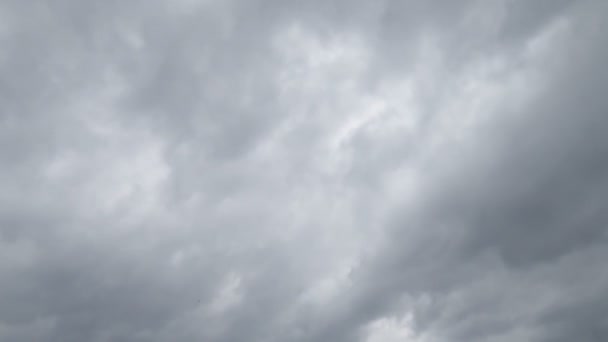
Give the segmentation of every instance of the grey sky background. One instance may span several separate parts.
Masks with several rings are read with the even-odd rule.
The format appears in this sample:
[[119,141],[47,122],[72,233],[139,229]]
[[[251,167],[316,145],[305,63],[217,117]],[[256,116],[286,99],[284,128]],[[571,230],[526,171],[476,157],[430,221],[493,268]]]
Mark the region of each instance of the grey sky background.
[[608,69],[608,3],[600,0],[352,1],[209,0],[85,1],[0,0],[0,309],[0,341],[100,342],[104,341],[425,342],[463,341],[598,342],[608,340]]

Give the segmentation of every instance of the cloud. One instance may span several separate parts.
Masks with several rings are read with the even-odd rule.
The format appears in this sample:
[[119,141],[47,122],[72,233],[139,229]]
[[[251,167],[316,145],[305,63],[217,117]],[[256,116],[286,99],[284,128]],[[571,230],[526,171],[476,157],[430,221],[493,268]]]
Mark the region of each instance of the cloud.
[[608,335],[606,294],[606,194],[607,100],[602,96],[608,77],[603,67],[608,48],[604,32],[607,7],[599,1],[467,1],[456,4],[448,1],[142,1],[97,3],[65,0],[50,4],[42,1],[4,1],[0,6],[0,188],[0,341],[393,341],[604,341]]

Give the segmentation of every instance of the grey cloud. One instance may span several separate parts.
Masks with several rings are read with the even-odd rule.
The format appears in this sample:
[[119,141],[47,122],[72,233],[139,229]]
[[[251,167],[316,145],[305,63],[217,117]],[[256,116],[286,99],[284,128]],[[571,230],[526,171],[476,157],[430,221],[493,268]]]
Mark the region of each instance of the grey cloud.
[[[599,342],[605,335],[605,315],[601,303],[605,295],[603,267],[593,255],[602,254],[606,243],[606,219],[603,208],[605,189],[603,149],[607,146],[602,131],[606,125],[603,98],[590,99],[590,94],[603,87],[607,75],[597,68],[606,50],[605,41],[595,34],[602,31],[599,18],[605,14],[605,8],[597,4],[595,17],[584,7],[584,12],[572,15],[572,20],[563,55],[544,58],[538,68],[546,75],[542,89],[522,107],[505,111],[485,123],[469,143],[450,151],[443,161],[436,163],[429,179],[430,195],[417,210],[407,210],[396,219],[393,237],[370,272],[368,283],[360,299],[365,309],[380,305],[371,315],[378,315],[400,294],[431,296],[440,308],[420,311],[420,329],[438,329],[449,340],[505,340],[522,339],[531,340],[580,339]],[[572,276],[600,285],[589,293],[570,284]],[[584,275],[577,275],[571,259],[586,259]],[[552,279],[535,278],[547,267],[564,278]],[[508,273],[501,282],[493,281],[495,271]],[[560,294],[550,300],[543,298],[550,290]],[[488,266],[482,260],[488,258],[499,258]],[[490,276],[490,288],[477,289],[487,281]],[[525,291],[512,291],[522,286]]]
[[411,317],[411,325],[403,326],[413,341],[603,341],[606,336],[606,219],[606,102],[602,93],[608,79],[603,65],[608,49],[604,36],[606,8],[600,1],[471,1],[456,3],[448,1],[179,1],[166,2],[6,1],[0,4],[0,162],[0,341],[98,341],[373,341],[373,322]]

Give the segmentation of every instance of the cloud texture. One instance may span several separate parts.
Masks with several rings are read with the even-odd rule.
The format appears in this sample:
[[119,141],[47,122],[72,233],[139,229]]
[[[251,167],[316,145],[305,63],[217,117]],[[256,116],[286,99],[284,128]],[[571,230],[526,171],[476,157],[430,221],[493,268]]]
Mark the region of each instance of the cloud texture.
[[599,0],[379,1],[180,0],[122,1],[5,1],[0,1],[0,320],[0,341],[165,341],[280,342],[608,341],[608,96],[608,3]]

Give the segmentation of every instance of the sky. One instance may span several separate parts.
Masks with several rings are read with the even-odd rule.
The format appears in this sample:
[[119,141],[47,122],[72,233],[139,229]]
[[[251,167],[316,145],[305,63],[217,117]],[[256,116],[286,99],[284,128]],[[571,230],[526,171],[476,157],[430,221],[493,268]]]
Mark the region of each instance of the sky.
[[608,341],[608,68],[608,2],[600,0],[372,0],[105,0],[0,0],[0,341],[97,342],[194,342],[457,342],[462,341],[599,342]]

